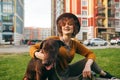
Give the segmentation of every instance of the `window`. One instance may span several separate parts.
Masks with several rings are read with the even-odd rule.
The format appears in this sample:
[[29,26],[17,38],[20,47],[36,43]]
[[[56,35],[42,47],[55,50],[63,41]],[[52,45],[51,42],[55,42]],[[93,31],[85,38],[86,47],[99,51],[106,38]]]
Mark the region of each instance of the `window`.
[[82,6],[87,6],[87,0],[82,0]]
[[[12,2],[12,0],[2,0],[4,2]],[[1,1],[1,0],[0,0],[0,1]]]
[[82,16],[87,16],[87,11],[85,10],[82,11]]
[[12,13],[13,11],[13,6],[10,4],[3,4],[3,13]]
[[115,5],[116,8],[120,8],[120,6],[119,2],[116,2]]
[[115,17],[120,17],[120,12],[116,12],[115,15]]
[[82,21],[82,25],[83,27],[87,27],[88,22],[87,19],[83,19]]
[[2,17],[4,22],[12,22],[13,20],[13,16],[11,15],[3,15]]
[[116,26],[119,26],[120,25],[119,21],[116,20],[115,23]]
[[7,2],[7,0],[3,0],[3,2]]
[[83,40],[87,40],[87,32],[83,32]]

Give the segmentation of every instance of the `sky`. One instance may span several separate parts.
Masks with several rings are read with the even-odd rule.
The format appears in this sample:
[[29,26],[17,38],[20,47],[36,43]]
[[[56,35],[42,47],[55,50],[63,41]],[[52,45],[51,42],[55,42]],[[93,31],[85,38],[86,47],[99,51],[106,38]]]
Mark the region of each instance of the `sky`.
[[24,0],[25,2],[24,1],[25,13],[24,11],[25,15],[24,17],[25,21],[24,25],[25,23],[25,27],[32,27],[30,26],[37,27],[42,27],[43,29],[43,27],[47,28],[51,26],[51,0]]

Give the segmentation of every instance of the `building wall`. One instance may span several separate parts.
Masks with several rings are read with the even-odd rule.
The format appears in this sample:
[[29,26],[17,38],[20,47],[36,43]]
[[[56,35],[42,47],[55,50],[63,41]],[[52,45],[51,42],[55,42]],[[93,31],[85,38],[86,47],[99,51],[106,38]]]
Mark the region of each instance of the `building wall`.
[[41,40],[45,40],[47,37],[51,36],[51,28],[40,28],[39,37],[40,35],[39,39]]
[[51,36],[51,28],[39,28],[29,27],[25,27],[24,30],[24,40],[44,40],[48,37]]
[[[96,3],[95,8],[96,6],[95,10],[97,15],[95,15],[95,21],[98,23],[94,23],[95,25],[95,37],[100,37],[104,39],[109,40],[114,37],[119,37],[120,35],[120,34],[119,30],[120,32],[119,28],[117,33],[116,28],[116,27],[120,25],[119,19],[120,21],[119,15],[116,15],[116,12],[117,10],[115,6],[118,4],[120,5],[120,1],[118,0],[117,1],[116,3],[116,0],[95,0]],[[100,13],[101,10],[102,13]],[[118,8],[119,10],[119,7]]]
[[52,8],[51,13],[52,11],[51,16],[52,16],[51,21],[52,21],[51,24],[51,29],[52,35],[58,35],[56,24],[56,20],[58,16],[64,12],[64,8],[65,4],[64,6],[64,0],[51,0],[51,8],[52,6],[51,10]]
[[34,28],[32,27],[25,27],[24,30],[24,38],[25,40],[29,40],[33,39],[33,34]]
[[115,17],[116,18],[115,25],[115,31],[120,34],[120,0],[115,0],[115,10],[116,8]]
[[10,40],[12,40],[14,30],[13,29],[13,19],[12,19],[14,15],[13,13],[13,9],[14,3],[12,0],[5,1],[7,0],[0,0],[0,33],[1,33],[0,37],[1,35],[0,40],[0,44],[6,43],[5,42],[9,44],[10,42]]
[[[14,35],[14,41],[16,45],[19,45],[22,39],[23,39],[23,35],[24,23],[24,4],[23,0],[14,0],[15,2],[15,3],[14,7],[15,5],[14,10],[14,16],[15,14],[14,19],[15,22],[14,23],[15,30]],[[18,36],[19,36],[19,37],[18,38]]]
[[[120,12],[120,0],[64,0],[64,3],[59,3],[58,4],[61,5],[65,4],[64,5],[64,12],[68,12],[73,13],[78,17],[81,24],[81,30],[77,36],[77,37],[79,40],[83,40],[92,38],[96,37],[100,37],[104,39],[108,40],[113,37],[110,36],[120,36],[120,16],[119,18]],[[113,15],[114,13],[115,11],[115,17],[108,15],[110,13],[110,9]],[[109,3],[113,4],[112,5],[111,4],[108,8]],[[98,25],[98,23],[99,22],[102,24]],[[112,23],[111,26],[110,25],[109,27],[110,23]],[[57,2],[56,4],[57,6]],[[116,5],[116,9],[115,7]],[[101,11],[103,12],[100,12]]]
[[51,0],[51,35],[57,35],[56,32],[57,31],[56,24],[56,0]]
[[12,43],[13,44],[18,45],[20,44],[20,40],[21,40],[23,36],[22,37],[23,32],[24,22],[24,1],[22,0],[0,0],[0,44],[10,44],[11,41]]

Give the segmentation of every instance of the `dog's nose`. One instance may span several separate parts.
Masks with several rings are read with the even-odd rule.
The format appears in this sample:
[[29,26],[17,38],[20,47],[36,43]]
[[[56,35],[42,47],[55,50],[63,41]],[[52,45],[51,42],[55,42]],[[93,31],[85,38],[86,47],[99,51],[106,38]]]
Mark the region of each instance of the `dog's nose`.
[[44,63],[44,66],[49,66],[53,63],[51,61],[46,61],[48,62]]

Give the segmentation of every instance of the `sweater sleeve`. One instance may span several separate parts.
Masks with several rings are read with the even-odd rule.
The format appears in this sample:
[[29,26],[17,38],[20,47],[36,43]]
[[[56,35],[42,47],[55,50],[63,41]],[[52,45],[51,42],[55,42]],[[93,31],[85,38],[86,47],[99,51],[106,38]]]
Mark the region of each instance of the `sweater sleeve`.
[[[40,43],[36,43],[35,45],[30,46],[30,51],[29,49],[30,55],[33,59],[35,56],[34,56],[36,51],[39,49],[40,45]],[[46,41],[48,39],[59,39],[59,37],[57,36],[51,36],[47,38],[46,37]]]
[[35,45],[30,46],[30,51],[29,49],[30,55],[33,59],[34,58],[35,52],[39,49],[40,45],[40,43],[36,43]]
[[76,42],[75,47],[76,45],[76,53],[80,54],[84,56],[88,59],[92,59],[95,60],[96,58],[95,54],[90,50],[84,46],[84,45],[77,41],[74,42]]

